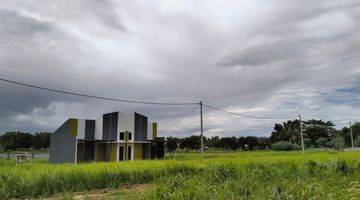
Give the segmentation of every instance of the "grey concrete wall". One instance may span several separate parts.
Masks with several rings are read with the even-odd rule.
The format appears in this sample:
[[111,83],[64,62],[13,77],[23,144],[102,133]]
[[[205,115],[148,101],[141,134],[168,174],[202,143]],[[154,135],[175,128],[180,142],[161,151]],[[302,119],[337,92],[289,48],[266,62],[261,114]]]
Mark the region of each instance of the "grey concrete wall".
[[50,140],[50,153],[49,162],[52,163],[75,163],[76,151],[76,147],[77,143],[76,136],[71,135],[71,133],[70,120],[68,120],[51,135]]
[[135,120],[134,127],[135,141],[147,141],[148,118],[147,117],[137,113],[135,113],[134,116]]
[[118,119],[118,112],[115,112],[113,113],[104,114],[103,117],[103,132],[102,139],[105,140],[110,140],[114,141],[117,140]]
[[85,139],[95,139],[95,120],[86,120],[85,123]]

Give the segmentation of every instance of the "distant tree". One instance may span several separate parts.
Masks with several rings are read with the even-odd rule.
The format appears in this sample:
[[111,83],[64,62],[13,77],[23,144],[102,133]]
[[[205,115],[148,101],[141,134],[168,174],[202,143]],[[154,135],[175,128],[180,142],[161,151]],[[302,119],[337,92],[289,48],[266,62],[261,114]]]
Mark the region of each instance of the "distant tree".
[[33,148],[38,149],[43,149],[45,150],[49,148],[50,144],[50,137],[51,133],[45,132],[41,132],[39,133],[35,133],[33,137]]
[[[356,139],[360,137],[360,122],[355,122],[352,126],[353,135],[354,139]],[[356,146],[359,147],[360,147],[360,146]]]
[[270,149],[271,147],[270,139],[266,137],[259,137],[258,139],[258,143],[256,147],[256,148],[261,150]]
[[320,138],[324,138],[326,139],[330,138],[334,125],[331,121],[325,122],[321,120],[316,120],[312,119],[314,120],[305,121],[304,123],[305,129],[305,133],[311,140],[313,145],[316,145],[316,141]]
[[33,135],[29,133],[26,133],[18,132],[16,143],[16,147],[18,148],[22,148],[29,149],[31,146],[32,148],[33,142]]
[[343,137],[339,136],[338,137],[334,137],[331,141],[331,143],[330,143],[333,148],[338,149],[336,150],[343,149],[345,146],[345,141]]
[[5,133],[1,138],[1,141],[0,142],[3,147],[4,145],[4,150],[6,151],[11,150],[15,150],[16,148],[16,132],[9,132]]
[[310,148],[312,145],[312,143],[310,139],[308,138],[304,138],[304,147],[306,148]]
[[238,140],[238,144],[239,148],[243,149],[241,150],[246,150],[246,144],[245,137],[243,136],[241,137],[239,137]]
[[[192,136],[184,138],[181,138],[179,142],[179,145],[181,149],[185,149],[185,148],[193,150],[198,149],[200,149],[201,144],[200,140],[200,136],[196,136],[194,135]],[[205,138],[204,139],[205,141]]]
[[206,140],[206,146],[212,148],[221,148],[220,142],[220,138],[218,136],[214,136]]
[[318,148],[322,148],[327,147],[327,145],[328,139],[322,137],[316,140],[316,145]]
[[257,145],[258,145],[258,141],[257,137],[252,136],[249,136],[245,137],[245,143],[249,150],[254,150]]
[[29,149],[32,145],[33,141],[33,135],[29,133],[17,132],[7,132],[1,137],[1,141],[0,142],[4,147],[5,151],[10,150],[15,150],[21,148]]
[[335,137],[339,137],[339,136],[343,138],[344,140],[345,146],[350,147],[351,147],[351,142],[350,129],[348,127],[344,127],[340,130],[339,130],[337,135],[335,136],[333,136],[333,138]]
[[220,139],[221,148],[225,149],[230,150],[230,149],[235,151],[238,147],[238,139],[235,137],[225,137]]
[[172,157],[174,152],[177,148],[179,139],[177,138],[169,137],[167,138],[166,139],[166,147],[168,151],[169,152],[171,157]]
[[299,120],[290,120],[286,122],[285,122],[282,124],[275,124],[274,129],[275,130],[271,133],[270,140],[271,143],[276,143],[282,141],[290,141],[296,143],[300,143],[300,135],[299,130],[300,128],[299,123],[300,125]]

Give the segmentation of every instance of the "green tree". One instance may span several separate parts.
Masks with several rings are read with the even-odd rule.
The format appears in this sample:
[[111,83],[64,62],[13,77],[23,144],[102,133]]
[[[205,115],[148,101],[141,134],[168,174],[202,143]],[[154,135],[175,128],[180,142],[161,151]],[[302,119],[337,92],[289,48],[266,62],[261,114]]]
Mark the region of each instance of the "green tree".
[[49,148],[50,144],[50,137],[51,133],[45,132],[41,132],[39,133],[35,133],[33,137],[33,142],[32,147],[39,150],[39,149],[43,149],[45,150]]
[[169,137],[167,138],[166,139],[166,147],[168,151],[169,152],[171,157],[172,157],[174,152],[177,148],[179,140],[178,138]]

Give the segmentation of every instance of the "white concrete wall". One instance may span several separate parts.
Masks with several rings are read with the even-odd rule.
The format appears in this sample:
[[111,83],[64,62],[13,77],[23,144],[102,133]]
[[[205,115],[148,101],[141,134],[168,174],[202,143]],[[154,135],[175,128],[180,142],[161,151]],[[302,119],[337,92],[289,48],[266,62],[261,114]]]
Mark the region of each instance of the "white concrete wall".
[[78,120],[77,133],[77,139],[85,139],[85,121],[84,119],[80,119]]
[[147,135],[147,140],[152,140],[153,139],[152,136],[152,121],[150,124],[148,121]]
[[98,140],[102,140],[102,136],[103,122],[103,118],[102,116],[96,120],[95,127],[95,139]]
[[[120,141],[120,132],[124,132],[127,131],[131,132],[132,136],[130,141],[129,139],[129,142],[133,142],[134,140],[134,115],[127,115],[123,113],[119,112],[118,117],[118,131],[117,129],[118,136],[117,140]],[[123,141],[122,139],[121,141]]]

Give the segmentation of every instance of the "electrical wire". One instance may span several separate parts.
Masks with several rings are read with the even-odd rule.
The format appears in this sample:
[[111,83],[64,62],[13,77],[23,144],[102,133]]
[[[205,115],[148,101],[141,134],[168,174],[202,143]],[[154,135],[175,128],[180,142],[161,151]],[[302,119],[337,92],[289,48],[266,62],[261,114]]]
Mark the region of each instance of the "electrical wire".
[[41,90],[49,91],[62,94],[78,96],[89,98],[99,99],[104,100],[122,102],[127,103],[144,104],[157,105],[176,106],[196,105],[200,103],[184,103],[164,102],[156,102],[142,101],[130,100],[120,99],[105,97],[98,96],[86,94],[79,93],[75,92],[71,92],[55,89],[39,86],[21,82],[11,80],[2,78],[0,78],[0,81],[18,85],[24,86]]
[[172,129],[176,126],[178,125],[193,113],[199,106],[197,106],[191,110],[190,111],[190,112],[185,113],[181,119],[180,117],[180,120],[174,123],[168,128],[167,129],[166,133],[167,132]]
[[233,115],[242,117],[247,118],[257,119],[270,120],[274,120],[283,119],[281,120],[288,119],[293,119],[294,117],[283,118],[279,118],[267,117],[257,116],[245,115],[230,111],[229,111],[219,108],[205,104],[203,104],[205,107],[215,110],[226,113]]
[[164,119],[164,120],[157,122],[160,124],[169,124],[174,121],[175,121],[184,116],[188,113],[198,108],[199,106],[198,104],[197,106],[193,107],[178,115],[169,119]]

